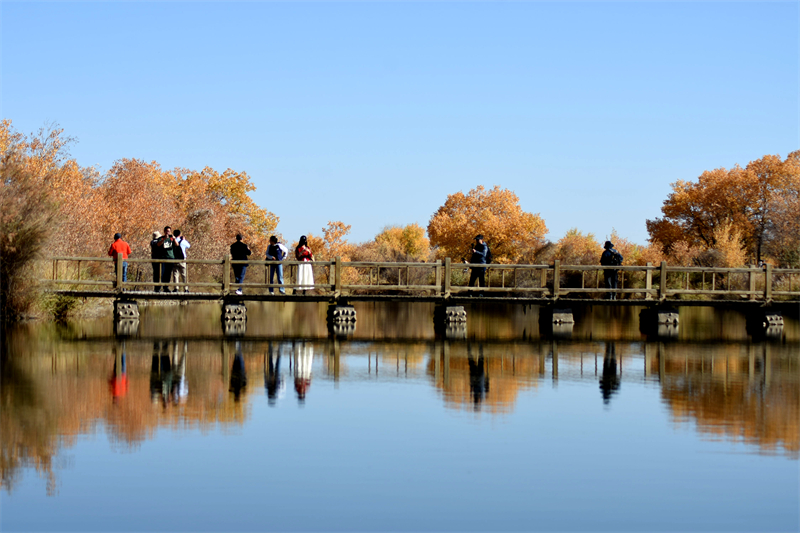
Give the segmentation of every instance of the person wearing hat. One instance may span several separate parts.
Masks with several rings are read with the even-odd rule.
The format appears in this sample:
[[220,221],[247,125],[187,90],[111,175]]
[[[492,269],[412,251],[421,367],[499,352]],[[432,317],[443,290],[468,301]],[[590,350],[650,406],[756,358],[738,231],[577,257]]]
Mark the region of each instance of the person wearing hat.
[[[470,260],[470,264],[488,264],[489,247],[484,241],[483,235],[479,234],[474,238],[475,244],[472,250],[472,254]],[[469,283],[469,287],[472,287],[477,280],[479,287],[485,287],[486,283],[485,279],[486,267],[472,267]],[[481,296],[484,294],[480,293],[478,294]]]
[[116,270],[116,265],[118,258],[123,260],[122,265],[122,281],[127,282],[127,268],[128,264],[126,260],[132,252],[128,243],[122,240],[122,235],[119,233],[115,233],[114,237],[114,241],[109,250],[108,255],[113,258],[115,266],[115,272]]
[[[161,249],[158,245],[158,241],[162,234],[158,231],[154,231],[152,234],[152,239],[150,243],[151,253],[151,260],[163,259],[163,255]],[[152,261],[153,277],[153,282],[157,284],[154,287],[154,292],[160,292],[161,288],[159,284],[161,280],[161,264],[156,261]]]
[[[617,266],[622,265],[623,259],[622,255],[615,249],[613,243],[606,241],[604,245],[604,251],[601,256],[600,263],[603,266]],[[614,290],[618,288],[618,269],[604,269],[604,279],[606,289]],[[615,300],[616,298],[616,292],[609,292],[606,299]]]

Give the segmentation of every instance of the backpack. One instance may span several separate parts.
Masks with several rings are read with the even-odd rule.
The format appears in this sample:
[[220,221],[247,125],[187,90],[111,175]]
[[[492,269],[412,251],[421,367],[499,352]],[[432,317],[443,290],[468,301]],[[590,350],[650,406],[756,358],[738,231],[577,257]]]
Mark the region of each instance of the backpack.
[[178,240],[178,245],[173,247],[174,249],[174,253],[175,259],[179,259],[182,260],[186,259],[183,248],[180,245],[180,241],[181,243],[183,239],[181,236],[179,242]]
[[622,265],[623,261],[623,257],[620,253],[615,250],[612,250],[612,265],[614,266],[618,266]]
[[486,259],[486,263],[488,264],[492,263],[493,258],[491,250],[487,243],[486,248],[487,246]]

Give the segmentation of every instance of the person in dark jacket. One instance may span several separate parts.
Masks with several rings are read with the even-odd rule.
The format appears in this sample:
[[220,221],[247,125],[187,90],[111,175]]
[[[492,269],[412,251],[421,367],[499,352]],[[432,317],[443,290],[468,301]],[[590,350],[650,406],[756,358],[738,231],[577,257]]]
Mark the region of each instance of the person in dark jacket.
[[[613,245],[610,241],[606,241],[604,245],[604,251],[601,256],[600,263],[603,266],[618,266],[622,264],[623,258],[619,252],[614,249]],[[604,277],[605,287],[608,289],[618,289],[618,269],[604,269]],[[612,292],[608,292],[607,299],[616,300],[616,293]]]
[[[243,242],[243,234],[236,234],[236,241],[230,247],[230,252],[232,260],[237,261],[246,261],[252,253],[248,245]],[[235,283],[240,285],[236,292],[237,296],[243,294],[241,284],[243,283],[246,272],[247,266],[246,264],[238,264],[233,266],[235,278]]]
[[[175,260],[175,255],[174,248],[177,244],[174,237],[170,226],[164,227],[164,235],[158,239],[157,244],[161,254],[161,259]],[[168,285],[171,282],[174,263],[161,263],[161,280],[164,292],[177,292],[177,288],[172,291]]]
[[[152,233],[152,239],[150,243],[151,253],[151,260],[163,259],[161,250],[158,245],[158,241],[162,235],[158,230]],[[153,282],[157,284],[161,282],[161,263],[153,261],[152,263],[153,277]],[[161,288],[160,285],[154,285],[154,292],[160,292]]]
[[[482,233],[475,237],[475,245],[472,250],[472,254],[469,262],[472,264],[487,264],[489,250],[488,245],[484,242]],[[470,288],[475,284],[476,280],[480,287],[485,287],[486,283],[485,279],[486,267],[472,267],[469,283]]]

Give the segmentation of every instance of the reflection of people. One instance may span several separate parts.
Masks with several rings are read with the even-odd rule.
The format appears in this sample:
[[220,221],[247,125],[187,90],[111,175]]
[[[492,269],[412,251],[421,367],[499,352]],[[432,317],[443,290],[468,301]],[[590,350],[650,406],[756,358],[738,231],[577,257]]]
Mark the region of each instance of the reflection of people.
[[[609,241],[606,241],[604,245],[604,251],[601,256],[600,263],[603,266],[617,266],[622,265],[623,259],[620,253],[613,248],[613,244]],[[604,269],[604,281],[606,289],[617,289],[618,285],[618,270],[614,269]],[[616,293],[612,292],[608,292],[607,299],[616,300]]]
[[298,264],[297,277],[298,289],[302,290],[304,295],[307,290],[313,289],[314,283],[313,270],[311,265],[306,263],[314,260],[313,254],[308,245],[307,236],[301,236],[295,251],[296,260],[304,263]]
[[473,359],[472,352],[468,350],[468,357],[470,385],[470,391],[472,395],[475,409],[477,411],[481,402],[484,400],[486,395],[489,391],[489,379],[485,371],[485,365],[483,353],[483,346],[479,346],[479,356],[477,362]]
[[614,341],[606,344],[606,350],[603,361],[603,366],[602,375],[600,381],[600,387],[604,403],[608,404],[612,396],[620,387],[620,380],[617,374],[617,366]]
[[164,341],[160,343],[156,340],[153,344],[153,350],[150,385],[151,399],[154,404],[160,401],[165,409],[172,403],[184,402],[188,394],[188,386],[185,376],[187,342],[183,342],[183,349],[179,350],[177,341]]
[[234,394],[234,401],[240,401],[242,391],[246,388],[247,380],[245,367],[245,363],[243,358],[240,341],[236,341],[236,353],[233,361],[230,378],[230,386],[229,391]]
[[299,404],[303,405],[306,395],[311,383],[313,358],[314,352],[313,345],[301,342],[299,347],[295,347],[293,355],[294,361],[294,380],[295,390],[297,394]]
[[108,255],[113,258],[114,264],[116,268],[118,259],[122,259],[122,281],[127,282],[127,273],[128,263],[126,260],[132,253],[131,249],[128,243],[122,240],[122,236],[119,232],[114,235],[114,240],[108,252]]
[[113,402],[116,403],[118,399],[126,395],[128,388],[128,379],[126,371],[126,354],[123,348],[120,360],[120,367],[117,366],[117,358],[115,358],[112,375],[109,381],[109,384]]
[[[237,261],[246,261],[252,253],[248,245],[243,242],[243,235],[239,233],[236,236],[236,240],[230,247],[230,252],[232,260]],[[235,278],[235,283],[240,285],[236,292],[237,296],[242,294],[242,285],[246,274],[247,264],[237,264],[233,266]]]
[[172,366],[169,354],[169,343],[165,341],[161,343],[154,341],[151,369],[151,378],[150,383],[151,399],[154,404],[160,400],[165,409],[169,403],[169,399],[173,377]]
[[[489,250],[488,245],[484,242],[482,233],[475,237],[475,244],[472,250],[472,254],[470,259],[470,263],[475,264],[487,264]],[[472,267],[469,283],[470,288],[474,285],[477,280],[479,287],[485,287],[486,283],[485,279],[486,267]]]
[[268,403],[271,407],[275,405],[279,393],[283,385],[280,373],[281,345],[279,343],[276,351],[274,348],[272,342],[269,342],[268,352],[265,356],[265,364],[264,373],[265,387],[268,399]]

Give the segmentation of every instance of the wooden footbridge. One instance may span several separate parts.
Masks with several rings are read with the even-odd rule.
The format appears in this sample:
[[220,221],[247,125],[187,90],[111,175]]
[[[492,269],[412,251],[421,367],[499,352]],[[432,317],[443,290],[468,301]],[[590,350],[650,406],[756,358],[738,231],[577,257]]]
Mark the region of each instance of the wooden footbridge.
[[[292,261],[233,261],[229,256],[218,260],[199,259],[162,261],[128,258],[127,279],[123,279],[122,263],[109,258],[51,257],[49,277],[42,280],[54,294],[84,298],[110,298],[114,300],[115,330],[119,335],[134,335],[138,329],[138,302],[155,300],[198,301],[221,301],[224,334],[241,335],[246,331],[247,301],[328,301],[328,322],[331,333],[342,337],[354,332],[357,312],[351,303],[361,301],[400,301],[436,303],[433,319],[447,337],[462,338],[466,336],[466,305],[484,301],[541,306],[540,328],[549,332],[572,334],[573,307],[586,305],[643,306],[642,323],[659,329],[658,335],[672,336],[676,333],[680,306],[691,305],[745,308],[757,333],[783,331],[783,310],[800,310],[800,269],[756,268],[714,268],[671,266],[664,262],[657,265],[603,267],[554,263],[550,265],[493,264],[488,267],[486,287],[468,287],[469,268],[486,268],[486,265],[454,264],[448,259],[432,262],[360,262],[336,260],[312,262],[314,285],[299,285],[296,271],[303,263]],[[187,283],[152,282],[153,271],[162,264],[186,263]],[[270,266],[283,265],[286,284],[270,284]],[[618,289],[609,289],[604,286],[605,270],[618,270]],[[231,278],[236,266],[247,266],[245,282],[236,285]]]
[[[540,303],[568,300],[599,301],[611,294],[616,298],[605,303],[613,305],[645,305],[668,302],[678,305],[727,305],[744,302],[766,304],[785,302],[800,302],[800,269],[784,269],[771,267],[721,268],[673,266],[663,262],[659,265],[605,267],[592,265],[563,265],[557,260],[551,265],[513,264],[488,264],[486,287],[467,287],[468,269],[487,266],[451,262],[450,258],[433,262],[360,262],[336,260],[311,262],[315,282],[312,287],[297,284],[298,261],[233,261],[228,257],[221,259],[156,260],[129,258],[128,279],[124,281],[122,266],[109,258],[77,257],[54,257],[46,260],[44,283],[51,292],[85,298],[122,298],[140,300],[222,300],[253,301],[266,300],[347,301],[372,300],[448,301],[464,297]],[[188,274],[186,284],[152,282],[153,264],[185,263]],[[286,284],[269,284],[269,266],[284,265]],[[619,270],[617,290],[604,288],[604,270]],[[240,265],[248,266],[245,281],[242,285],[233,283],[232,268]]]

